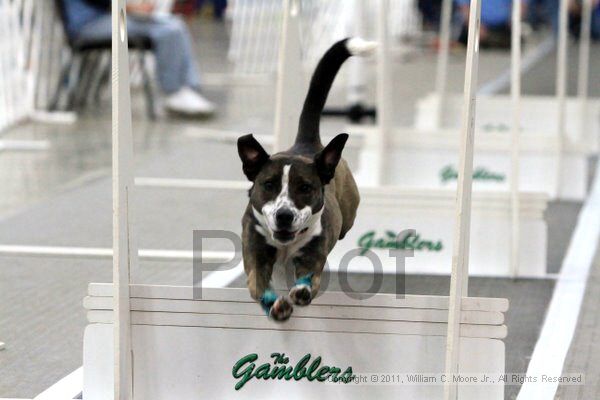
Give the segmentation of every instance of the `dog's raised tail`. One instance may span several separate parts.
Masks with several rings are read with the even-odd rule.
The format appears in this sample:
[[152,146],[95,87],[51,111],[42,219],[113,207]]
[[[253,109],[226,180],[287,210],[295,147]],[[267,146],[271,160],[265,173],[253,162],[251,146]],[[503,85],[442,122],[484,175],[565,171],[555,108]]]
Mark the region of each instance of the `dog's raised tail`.
[[319,62],[311,79],[309,88],[300,117],[298,133],[296,139],[296,144],[311,145],[321,146],[319,130],[320,117],[326,102],[332,84],[341,66],[350,56],[357,55],[366,55],[372,53],[376,46],[376,42],[366,41],[360,38],[346,38],[336,43],[328,49]]

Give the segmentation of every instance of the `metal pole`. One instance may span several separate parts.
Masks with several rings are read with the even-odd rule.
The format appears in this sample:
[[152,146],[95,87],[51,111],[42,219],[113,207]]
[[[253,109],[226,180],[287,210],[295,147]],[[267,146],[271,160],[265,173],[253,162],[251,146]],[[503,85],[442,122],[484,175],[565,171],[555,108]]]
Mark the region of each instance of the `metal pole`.
[[436,90],[438,102],[435,118],[435,126],[439,128],[442,124],[443,111],[445,102],[448,65],[451,27],[452,13],[452,0],[443,0],[440,25],[440,30],[439,53],[437,62],[436,79]]
[[301,110],[305,87],[304,82],[304,75],[302,63],[299,25],[300,13],[299,0],[284,0],[282,30],[278,62],[275,113],[274,144],[274,151],[278,152],[286,149],[292,145],[298,129],[298,120]]
[[519,191],[519,154],[520,150],[519,146],[521,117],[520,112],[521,90],[521,6],[520,0],[513,0],[512,19],[511,60],[511,89],[512,111],[511,152],[511,174],[510,181],[511,203],[511,238],[510,271],[513,278],[518,275],[520,247],[520,214]]
[[387,153],[387,144],[389,139],[391,127],[392,99],[393,89],[392,84],[390,62],[390,45],[388,19],[390,12],[390,0],[380,0],[379,3],[377,31],[378,40],[377,55],[377,117],[378,133],[376,145],[376,164],[371,167],[375,170],[375,180],[374,184],[378,186],[385,184],[386,176],[385,176]]
[[129,400],[133,399],[131,327],[130,300],[130,271],[137,261],[136,257],[137,251],[134,246],[130,226],[131,220],[129,202],[133,187],[133,150],[128,51],[125,0],[112,0],[112,120],[113,124],[112,137],[113,207],[113,282],[114,292],[113,296],[115,317],[114,322],[114,400]]
[[[457,192],[455,239],[454,244],[449,303],[448,330],[446,346],[446,362],[445,371],[448,376],[458,373],[459,369],[460,339],[460,327],[462,299],[468,295],[468,273],[470,238],[471,202],[473,166],[473,150],[475,127],[475,113],[478,65],[478,57],[480,18],[481,5],[480,0],[472,0],[470,5],[469,26],[466,61],[464,92],[464,100],[460,149],[460,163]],[[458,385],[450,379],[444,384],[444,400],[456,400],[458,395]]]
[[[593,1],[591,0],[583,0],[582,3],[581,29],[580,33],[578,73],[578,86],[577,91],[580,109],[579,122],[580,122],[579,139],[584,139],[589,135],[586,127],[587,117],[588,93],[590,53],[590,43]],[[597,137],[593,137],[594,149],[597,151],[598,141]]]
[[566,118],[567,72],[567,57],[568,23],[568,0],[560,0],[559,19],[559,28],[557,62],[556,91],[557,101],[557,139],[558,147],[557,145],[556,195],[559,197],[562,179],[562,155],[565,142]]

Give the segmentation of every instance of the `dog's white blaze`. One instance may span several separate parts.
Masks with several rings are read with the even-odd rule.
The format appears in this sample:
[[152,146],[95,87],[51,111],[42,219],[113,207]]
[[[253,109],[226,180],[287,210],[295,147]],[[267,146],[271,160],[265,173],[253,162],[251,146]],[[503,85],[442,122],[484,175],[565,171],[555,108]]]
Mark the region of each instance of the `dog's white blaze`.
[[289,180],[291,165],[285,165],[283,168],[281,182],[281,191],[275,199],[266,203],[262,208],[261,212],[265,219],[267,227],[270,233],[277,230],[276,215],[280,209],[288,209],[293,215],[293,221],[291,227],[291,231],[299,231],[307,227],[307,223],[312,214],[312,210],[310,206],[306,206],[302,209],[297,208],[289,193]]
[[[310,241],[313,237],[318,236],[322,233],[321,219],[323,208],[318,212],[313,214],[310,206],[307,206],[302,209],[298,209],[289,194],[289,181],[291,165],[285,165],[283,168],[281,182],[281,190],[277,197],[273,200],[264,204],[260,212],[253,207],[253,213],[259,224],[255,226],[256,231],[267,239],[267,243],[278,248],[278,263],[285,263]],[[286,243],[282,243],[274,239],[273,233],[277,230],[276,215],[281,208],[285,208],[292,212],[293,215],[292,230],[297,232],[296,237],[291,241]]]
[[296,211],[298,211],[293,201],[289,195],[289,176],[291,168],[291,165],[285,165],[283,169],[281,187],[281,191],[278,196],[275,200],[275,213],[281,208],[287,208],[291,209],[294,214],[294,220],[296,217]]

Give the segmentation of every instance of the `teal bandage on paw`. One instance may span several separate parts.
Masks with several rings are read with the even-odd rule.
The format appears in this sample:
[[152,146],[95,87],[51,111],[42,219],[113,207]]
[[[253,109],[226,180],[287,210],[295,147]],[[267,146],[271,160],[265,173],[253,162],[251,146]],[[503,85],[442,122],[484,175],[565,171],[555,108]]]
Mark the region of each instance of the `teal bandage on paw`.
[[314,274],[312,272],[296,280],[295,283],[296,286],[305,285],[312,287],[312,278]]
[[271,308],[275,302],[277,300],[278,296],[273,290],[267,289],[260,298],[259,301],[264,311],[265,311],[267,315],[269,315]]

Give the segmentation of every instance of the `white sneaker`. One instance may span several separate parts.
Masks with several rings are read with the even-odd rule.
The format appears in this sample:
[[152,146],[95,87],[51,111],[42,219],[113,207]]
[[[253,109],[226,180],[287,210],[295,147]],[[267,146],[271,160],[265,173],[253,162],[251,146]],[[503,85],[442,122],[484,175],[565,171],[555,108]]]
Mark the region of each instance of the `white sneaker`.
[[166,97],[165,102],[165,107],[171,111],[187,115],[210,115],[214,113],[216,109],[215,105],[197,92],[187,87],[185,87]]

